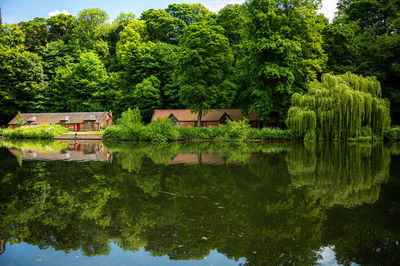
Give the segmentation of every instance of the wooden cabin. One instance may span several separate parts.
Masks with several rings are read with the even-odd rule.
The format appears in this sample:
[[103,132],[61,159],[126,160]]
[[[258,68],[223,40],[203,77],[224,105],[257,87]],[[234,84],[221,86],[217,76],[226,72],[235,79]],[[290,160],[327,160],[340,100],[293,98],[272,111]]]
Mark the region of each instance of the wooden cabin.
[[[232,121],[237,121],[242,120],[247,117],[252,127],[258,127],[262,124],[257,120],[257,115],[255,111],[246,116],[243,114],[241,109],[210,109],[207,113],[203,114],[202,121],[201,120],[202,126],[207,127],[217,126],[224,123],[228,119]],[[188,109],[156,109],[152,117],[152,121],[158,118],[162,118],[167,117],[171,119],[173,124],[180,127],[193,127],[197,126],[197,114]]]
[[[98,130],[102,127],[116,124],[112,117],[112,111],[109,112],[82,112],[60,113],[21,113],[21,120],[23,120],[23,126],[31,125],[50,124],[58,124],[66,127],[67,129],[76,131],[85,130]],[[10,128],[16,128],[18,124],[18,120],[15,116],[8,124]]]

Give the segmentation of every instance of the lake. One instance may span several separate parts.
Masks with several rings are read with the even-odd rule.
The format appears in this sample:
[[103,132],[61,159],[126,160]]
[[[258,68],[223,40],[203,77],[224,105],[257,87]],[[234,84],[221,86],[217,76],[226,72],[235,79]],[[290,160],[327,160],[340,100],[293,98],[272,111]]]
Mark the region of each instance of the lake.
[[400,145],[355,143],[351,144],[286,142],[251,143],[188,142],[184,143],[78,142],[35,141],[0,141],[0,265],[259,265],[396,265],[400,264]]

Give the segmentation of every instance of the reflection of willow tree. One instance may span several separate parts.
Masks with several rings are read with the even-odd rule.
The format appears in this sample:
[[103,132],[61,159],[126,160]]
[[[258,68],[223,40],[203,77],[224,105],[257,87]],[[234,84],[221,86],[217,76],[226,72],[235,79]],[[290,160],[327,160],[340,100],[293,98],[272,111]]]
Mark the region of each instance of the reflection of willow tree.
[[[106,148],[114,152],[114,159],[111,164],[107,162],[80,162],[33,161],[25,162],[21,168],[14,157],[8,154],[4,149],[0,149],[0,165],[8,164],[7,168],[0,167],[0,228],[4,228],[3,235],[12,243],[23,241],[43,247],[50,247],[65,251],[81,249],[88,256],[108,254],[111,239],[123,249],[135,251],[143,247],[156,256],[167,255],[172,259],[201,259],[214,249],[233,259],[246,258],[249,264],[293,264],[310,265],[316,262],[326,215],[317,197],[310,195],[305,173],[299,183],[307,186],[292,186],[294,165],[303,164],[299,169],[317,165],[320,159],[316,155],[308,161],[300,161],[300,157],[319,150],[305,150],[302,145],[281,144],[243,145],[224,145],[217,148],[210,143],[198,144],[181,144],[177,143],[161,145],[143,144],[120,144],[110,143]],[[165,164],[178,152],[211,153],[221,149],[223,158],[227,161],[231,152],[258,152],[257,163],[211,165],[207,164],[191,165],[169,165]],[[378,157],[386,153],[372,148],[371,152]],[[342,149],[339,153],[350,152]],[[328,244],[335,242],[329,238]],[[296,162],[292,166],[291,158]]]
[[360,144],[318,143],[314,144],[306,144],[306,148],[297,145],[297,149],[287,154],[287,158],[288,167],[292,182],[297,187],[303,187],[316,199],[320,199],[322,203],[325,207],[329,207],[335,204],[339,204],[346,207],[350,207],[366,203],[373,203],[378,199],[382,182],[387,181],[389,176],[390,154],[390,150],[384,148],[382,143],[366,144]]
[[365,205],[350,209],[336,207],[328,212],[328,218],[325,224],[322,232],[323,236],[322,240],[325,245],[334,245],[334,248],[338,262],[345,265],[350,265],[354,263],[361,265],[399,265],[400,259],[400,232],[398,223],[400,220],[400,174],[400,158],[397,156],[397,161],[393,164],[394,168],[397,166],[394,177],[386,184],[382,185],[382,190],[385,191],[374,205]]

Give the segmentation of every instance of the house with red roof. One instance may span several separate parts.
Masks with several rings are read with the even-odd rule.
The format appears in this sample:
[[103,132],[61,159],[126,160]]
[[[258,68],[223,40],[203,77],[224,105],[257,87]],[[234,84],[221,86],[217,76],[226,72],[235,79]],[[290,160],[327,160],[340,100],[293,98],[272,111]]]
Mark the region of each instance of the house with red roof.
[[[247,115],[244,114],[241,109],[212,109],[204,113],[202,117],[201,126],[208,127],[217,126],[223,124],[228,119],[232,121],[238,121],[242,120],[246,118],[250,123],[252,127],[259,127],[260,123],[257,119],[257,115],[255,111],[254,111]],[[197,114],[188,109],[156,109],[153,114],[152,121],[153,121],[159,118],[163,118],[167,117],[171,119],[173,124],[180,127],[193,127],[197,126]]]

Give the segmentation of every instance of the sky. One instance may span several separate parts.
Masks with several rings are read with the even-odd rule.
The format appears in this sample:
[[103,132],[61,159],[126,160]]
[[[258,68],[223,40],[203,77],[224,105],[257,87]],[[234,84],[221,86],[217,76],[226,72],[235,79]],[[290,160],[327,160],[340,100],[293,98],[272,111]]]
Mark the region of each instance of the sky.
[[[61,12],[67,14],[77,15],[79,11],[88,8],[99,8],[106,11],[110,17],[110,21],[116,18],[120,12],[133,12],[138,18],[142,12],[151,8],[156,9],[165,9],[169,4],[176,3],[201,3],[210,10],[217,13],[222,8],[228,4],[241,4],[245,0],[0,0],[0,4],[3,22],[10,24],[31,20],[35,17],[41,17],[48,18],[53,15],[57,15]],[[331,20],[334,16],[337,0],[322,0],[322,7],[319,11]]]

